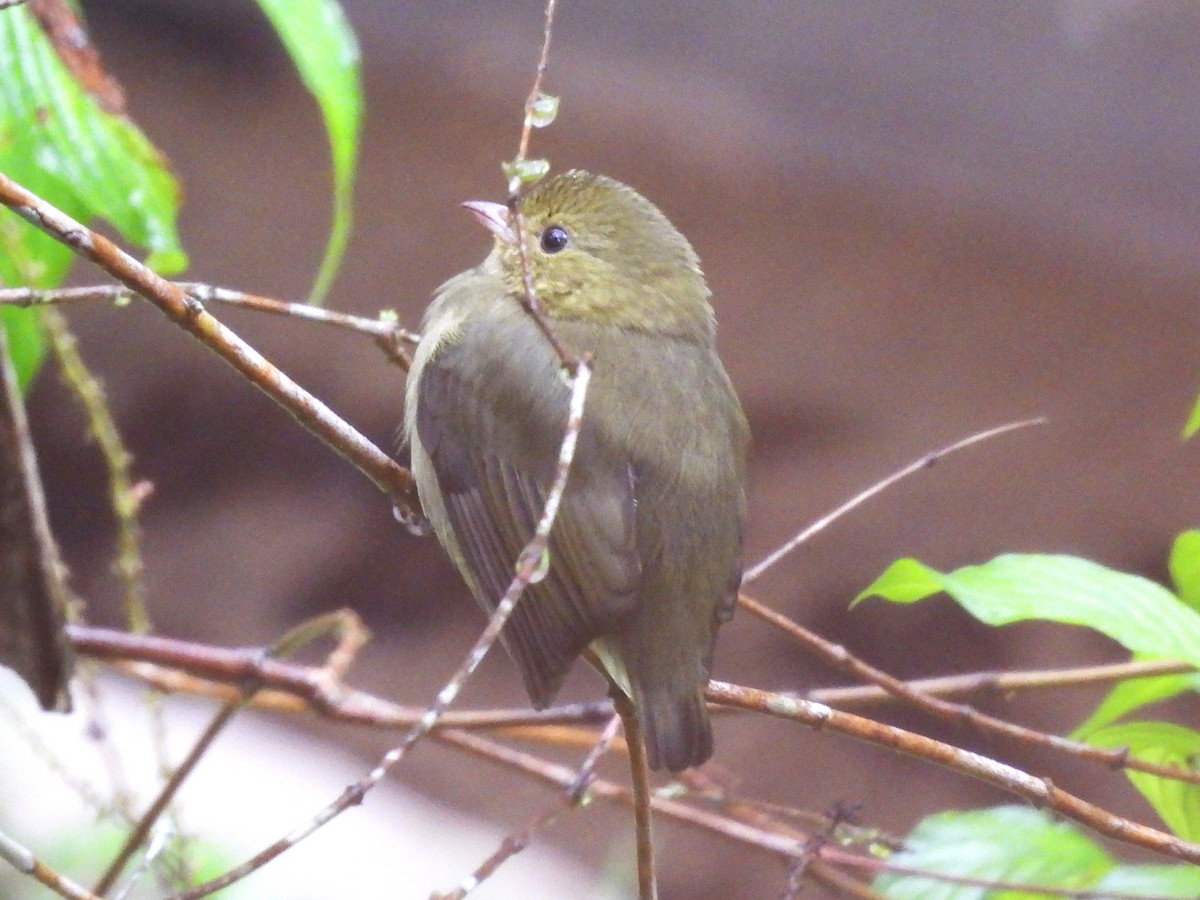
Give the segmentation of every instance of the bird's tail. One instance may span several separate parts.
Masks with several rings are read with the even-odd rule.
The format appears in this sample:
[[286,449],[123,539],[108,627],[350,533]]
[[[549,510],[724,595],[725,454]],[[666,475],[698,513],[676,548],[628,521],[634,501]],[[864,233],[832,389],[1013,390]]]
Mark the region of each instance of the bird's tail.
[[651,769],[665,769],[676,772],[705,763],[713,754],[713,736],[707,706],[702,693],[692,685],[686,693],[678,694],[663,690],[653,691],[636,691],[635,703],[646,744],[648,762]]

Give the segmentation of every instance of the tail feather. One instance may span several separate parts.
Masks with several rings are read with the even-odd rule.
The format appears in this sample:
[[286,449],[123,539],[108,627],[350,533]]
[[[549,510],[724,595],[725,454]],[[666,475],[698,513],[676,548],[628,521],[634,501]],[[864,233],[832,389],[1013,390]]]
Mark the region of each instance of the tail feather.
[[692,689],[691,693],[681,696],[664,692],[639,692],[635,704],[646,743],[648,762],[651,769],[676,772],[705,763],[713,754],[713,736],[706,703],[701,692]]

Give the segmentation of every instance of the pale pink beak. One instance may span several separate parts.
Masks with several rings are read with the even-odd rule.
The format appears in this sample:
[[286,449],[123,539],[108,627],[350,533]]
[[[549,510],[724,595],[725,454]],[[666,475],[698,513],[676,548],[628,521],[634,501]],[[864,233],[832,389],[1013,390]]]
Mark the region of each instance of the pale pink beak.
[[503,242],[512,245],[516,245],[516,236],[512,227],[509,211],[506,205],[488,201],[467,201],[460,204],[474,215],[476,220]]

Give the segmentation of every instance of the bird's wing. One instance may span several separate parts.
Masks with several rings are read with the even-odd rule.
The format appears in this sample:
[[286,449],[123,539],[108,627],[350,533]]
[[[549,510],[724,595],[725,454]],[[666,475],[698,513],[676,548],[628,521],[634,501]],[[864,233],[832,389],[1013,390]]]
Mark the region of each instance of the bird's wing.
[[[555,357],[524,315],[508,325],[465,324],[454,341],[441,346],[419,373],[416,432],[437,476],[445,511],[468,581],[481,604],[490,612],[513,580],[518,556],[534,532],[555,474],[567,416],[568,392]],[[615,630],[635,609],[641,567],[636,536],[635,474],[631,465],[614,452],[605,452],[585,414],[570,478],[550,539],[548,575],[525,591],[502,636],[521,669],[530,697],[539,708],[550,702],[574,659],[594,638]]]

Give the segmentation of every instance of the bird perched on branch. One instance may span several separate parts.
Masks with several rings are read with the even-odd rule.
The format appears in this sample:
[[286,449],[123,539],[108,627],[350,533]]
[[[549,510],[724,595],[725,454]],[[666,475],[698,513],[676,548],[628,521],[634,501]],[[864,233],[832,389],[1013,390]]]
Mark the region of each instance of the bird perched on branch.
[[[593,371],[572,468],[550,538],[546,576],[528,587],[501,635],[537,708],[551,703],[573,661],[588,647],[616,689],[630,697],[643,728],[651,767],[678,771],[708,760],[714,743],[704,696],[718,627],[733,614],[741,576],[747,422],[714,346],[715,322],[699,260],[689,243],[654,205],[625,184],[581,171],[570,171],[541,182],[520,201],[534,295],[561,344],[589,358]],[[516,560],[533,534],[555,475],[567,421],[570,391],[562,360],[520,300],[526,295],[517,231],[507,206],[485,201],[464,204],[494,236],[494,247],[482,264],[445,282],[428,308],[407,386],[405,428],[420,499],[435,532],[481,605],[492,610],[513,580]]]

